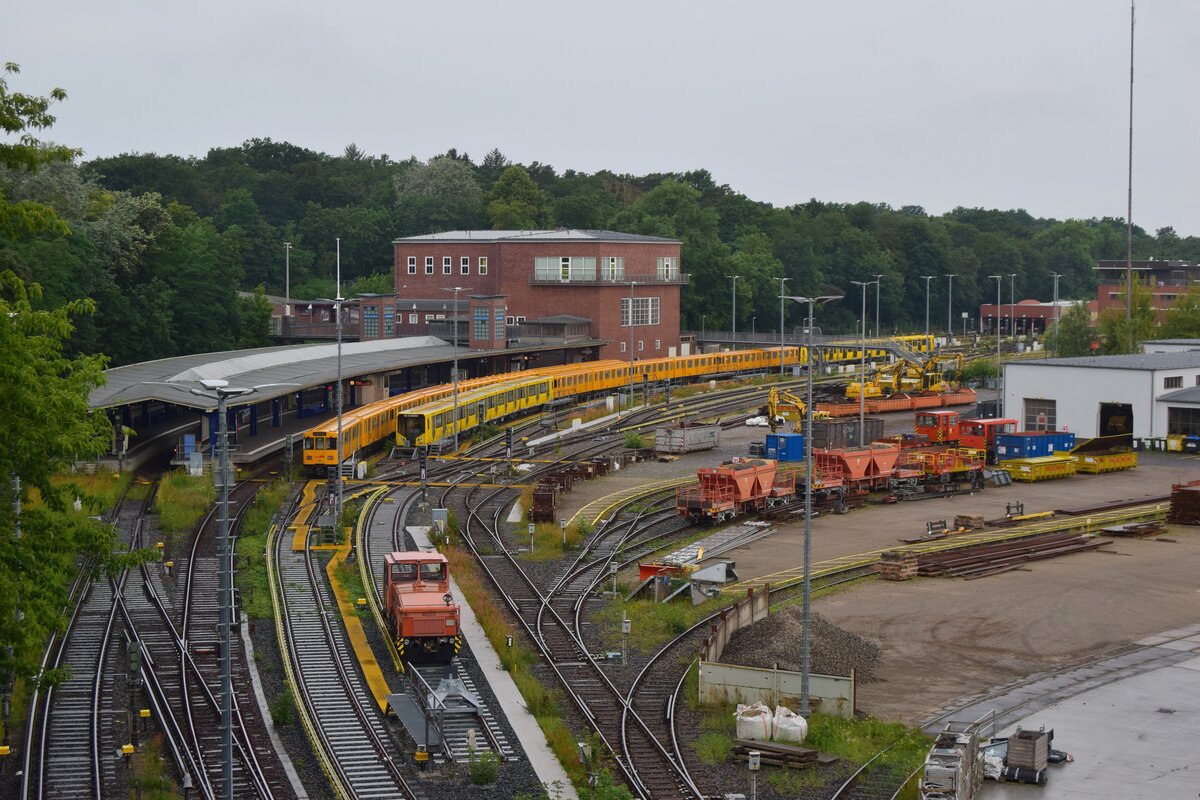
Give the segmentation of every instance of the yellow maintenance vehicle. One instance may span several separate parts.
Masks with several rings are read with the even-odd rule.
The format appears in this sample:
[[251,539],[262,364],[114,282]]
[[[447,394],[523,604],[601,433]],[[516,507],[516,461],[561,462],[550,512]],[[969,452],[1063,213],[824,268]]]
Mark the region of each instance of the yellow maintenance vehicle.
[[[775,433],[782,424],[788,413],[785,409],[795,409],[798,415],[792,426],[794,431],[803,432],[802,423],[808,411],[806,403],[800,398],[786,390],[773,387],[769,390],[766,414],[771,432]],[[817,411],[813,413],[813,419],[826,419],[830,417],[828,412]]]
[[888,396],[901,391],[914,391],[921,381],[912,376],[921,369],[920,365],[905,359],[901,358],[892,363],[880,368],[865,382],[854,381],[848,384],[845,394],[847,399],[858,400],[861,392],[865,392],[865,397],[869,399]]

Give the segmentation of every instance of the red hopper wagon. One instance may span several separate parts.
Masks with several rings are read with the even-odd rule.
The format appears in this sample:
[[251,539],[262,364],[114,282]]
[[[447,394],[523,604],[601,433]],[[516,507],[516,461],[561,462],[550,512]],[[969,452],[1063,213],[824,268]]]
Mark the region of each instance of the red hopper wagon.
[[743,459],[723,463],[717,467],[697,469],[698,486],[681,488],[677,494],[677,512],[693,521],[704,519],[721,522],[742,514],[755,512],[788,502],[795,495],[795,480],[792,474],[779,475],[776,461],[765,459]]

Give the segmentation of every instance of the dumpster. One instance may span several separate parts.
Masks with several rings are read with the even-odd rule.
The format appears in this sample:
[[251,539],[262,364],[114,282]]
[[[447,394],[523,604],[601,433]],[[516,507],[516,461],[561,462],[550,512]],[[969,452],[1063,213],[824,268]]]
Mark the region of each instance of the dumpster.
[[804,460],[804,451],[805,447],[804,436],[798,433],[775,433],[766,435],[765,450],[766,457],[783,462],[792,462]]
[[1167,451],[1172,452],[1183,452],[1183,444],[1186,437],[1183,435],[1175,434],[1166,436],[1167,447]]
[[1190,453],[1196,453],[1200,452],[1200,436],[1185,436],[1183,443],[1183,452]]

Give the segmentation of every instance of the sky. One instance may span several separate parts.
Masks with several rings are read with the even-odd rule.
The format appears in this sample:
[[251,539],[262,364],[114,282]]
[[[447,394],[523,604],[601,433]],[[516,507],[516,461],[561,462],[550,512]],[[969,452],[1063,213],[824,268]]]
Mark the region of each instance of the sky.
[[[1125,217],[1128,148],[1129,0],[858,0],[853,2],[664,0],[582,2],[365,0],[337,3],[211,0],[201,3],[122,0],[106,3],[63,1],[9,6],[0,38],[0,59],[21,65],[9,88],[39,95],[61,86],[69,96],[47,138],[84,149],[86,158],[133,152],[202,156],[209,150],[263,137],[337,155],[351,142],[369,154],[426,159],[454,147],[478,160],[494,147],[519,164],[538,161],[556,168],[638,174],[708,169],[714,179],[753,199],[783,205],[816,200],[918,205],[937,215],[958,206],[1012,209],[1056,218]],[[1200,235],[1200,49],[1193,38],[1200,20],[1199,0],[1140,0],[1135,49],[1133,219],[1150,232],[1170,224],[1182,235]]]

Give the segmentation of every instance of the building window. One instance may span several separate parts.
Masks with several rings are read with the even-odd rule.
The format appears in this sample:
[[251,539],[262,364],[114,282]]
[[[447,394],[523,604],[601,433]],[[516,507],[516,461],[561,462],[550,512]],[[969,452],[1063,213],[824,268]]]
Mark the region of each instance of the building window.
[[407,274],[411,275],[415,275],[417,271],[417,264],[415,256],[409,256],[407,259]]
[[418,324],[419,319],[419,315],[416,313],[409,313],[408,320],[409,324],[415,325]]
[[393,337],[395,334],[395,323],[396,315],[394,306],[386,306],[383,308],[384,326],[383,337]]
[[638,351],[644,351],[644,341],[642,340],[638,340]]
[[511,326],[516,324],[515,321],[515,317],[511,315],[506,317],[506,324]]
[[518,324],[522,323],[526,321],[526,316],[522,315],[517,315],[516,318],[516,323]]
[[676,280],[679,276],[679,259],[676,257],[659,257],[657,260],[657,280]]
[[620,345],[620,351],[621,353],[625,353],[627,351],[626,342],[621,340]]
[[596,257],[565,257],[536,257],[534,279],[542,281],[557,281],[561,282],[582,281],[596,281]]
[[1164,378],[1164,389],[1173,389],[1182,388],[1183,379],[1182,376],[1169,376]]
[[625,276],[624,257],[604,257],[601,261],[601,279],[605,281],[623,281]]
[[480,256],[478,259],[478,275],[487,275],[488,269],[488,257],[484,256]]
[[442,263],[442,271],[443,275],[452,275],[452,257],[448,256],[444,256]]
[[362,334],[363,338],[375,339],[379,337],[379,314],[377,306],[369,305],[362,308]]
[[505,329],[506,319],[503,309],[494,309],[494,331],[493,338],[499,340],[505,339]]
[[470,275],[470,258],[465,256],[460,258],[460,271],[462,275]]
[[1172,435],[1200,436],[1200,408],[1169,407],[1167,408],[1168,413],[1167,434]]
[[473,308],[472,321],[472,338],[476,340],[490,341],[489,328],[490,313],[488,307]]
[[655,343],[655,349],[656,351],[661,350],[661,340],[656,338]]
[[1057,430],[1056,405],[1055,400],[1025,398],[1024,403],[1025,414],[1024,425],[1024,430],[1031,431]]
[[428,313],[424,315],[424,319],[425,323],[429,323],[434,320],[434,315],[432,314],[428,314]]
[[434,274],[434,258],[430,256],[425,258],[425,274],[430,275]]
[[[632,324],[636,326],[653,325],[658,325],[660,321],[660,300],[656,297],[640,298],[634,297],[632,301],[633,307],[633,317]],[[621,327],[630,327],[630,298],[621,298]]]

